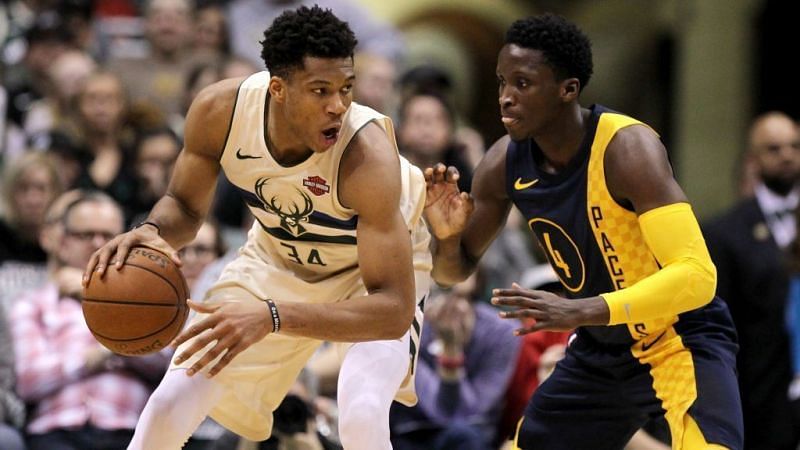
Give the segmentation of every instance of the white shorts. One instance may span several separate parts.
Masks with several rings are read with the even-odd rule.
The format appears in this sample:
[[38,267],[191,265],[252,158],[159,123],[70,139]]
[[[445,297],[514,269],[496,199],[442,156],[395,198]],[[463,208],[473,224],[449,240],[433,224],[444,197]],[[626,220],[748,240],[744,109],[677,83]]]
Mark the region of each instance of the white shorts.
[[[251,440],[260,441],[270,436],[272,425],[272,413],[279,405],[303,368],[322,342],[316,339],[278,334],[270,334],[235,357],[213,380],[225,386],[225,393],[210,414],[213,419],[232,431]],[[226,267],[219,280],[207,293],[206,302],[211,303],[231,301],[262,301],[268,297],[283,301],[295,301],[315,303],[333,303],[349,298],[366,294],[358,269],[344,272],[322,282],[310,283],[297,278],[292,272],[271,264],[253,241],[249,240],[242,249],[239,256]],[[421,333],[423,304],[430,286],[429,265],[417,263],[415,273],[417,308],[414,321],[410,329],[410,359],[409,371],[395,399],[405,404],[414,405],[417,399],[414,389],[414,372]],[[170,370],[191,367],[207,350],[213,347],[215,341],[180,365],[171,364]],[[339,354],[344,355],[352,343],[337,343]],[[174,354],[179,355],[192,341],[187,341]],[[196,314],[191,323],[202,320],[206,314]],[[206,367],[206,371],[216,364],[221,355]]]

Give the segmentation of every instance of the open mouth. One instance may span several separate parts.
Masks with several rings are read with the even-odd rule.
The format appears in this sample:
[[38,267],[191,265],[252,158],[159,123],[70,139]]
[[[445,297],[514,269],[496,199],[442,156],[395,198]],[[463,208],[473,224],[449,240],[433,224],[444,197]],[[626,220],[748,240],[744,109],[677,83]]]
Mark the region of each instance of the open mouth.
[[519,121],[519,119],[514,117],[507,116],[503,116],[502,115],[501,120],[505,126],[511,126],[516,125]]
[[339,132],[339,127],[332,127],[327,129],[323,130],[322,134],[326,144],[330,145],[336,142]]

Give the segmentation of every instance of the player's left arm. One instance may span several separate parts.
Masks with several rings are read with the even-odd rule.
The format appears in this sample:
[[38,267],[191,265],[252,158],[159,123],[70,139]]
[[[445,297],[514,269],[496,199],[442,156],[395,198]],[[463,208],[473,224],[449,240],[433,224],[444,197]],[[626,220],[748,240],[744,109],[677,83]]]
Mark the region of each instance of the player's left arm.
[[538,323],[518,331],[524,333],[544,329],[568,330],[582,325],[614,325],[624,323],[636,323],[677,314],[703,306],[712,300],[716,285],[716,271],[709,254],[698,223],[685,195],[675,179],[664,147],[657,135],[649,127],[634,125],[619,131],[611,141],[605,155],[605,176],[609,191],[616,201],[633,209],[638,216],[639,225],[646,243],[660,266],[660,270],[629,287],[590,298],[566,301],[551,293],[522,289],[518,286],[494,291],[493,303],[518,308],[501,315],[508,318],[534,318]]
[[609,307],[609,324],[634,323],[682,313],[705,305],[713,299],[716,286],[716,269],[712,261],[697,220],[685,195],[675,179],[664,147],[657,135],[649,128],[639,125],[622,129],[611,142],[605,159],[607,184],[611,193],[618,201],[629,202],[636,212],[644,240],[662,269],[630,287],[601,295]]

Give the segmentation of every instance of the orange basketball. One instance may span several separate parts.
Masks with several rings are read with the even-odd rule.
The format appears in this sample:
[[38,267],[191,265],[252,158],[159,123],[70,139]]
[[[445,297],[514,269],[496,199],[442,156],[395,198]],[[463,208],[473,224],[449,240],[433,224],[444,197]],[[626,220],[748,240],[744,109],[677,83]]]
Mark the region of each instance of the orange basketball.
[[101,279],[95,271],[83,291],[82,310],[88,327],[99,342],[113,352],[124,355],[142,355],[157,352],[170,343],[182,329],[187,318],[189,309],[187,304],[188,290],[185,280],[180,270],[168,256],[149,247],[138,246],[131,248],[124,265],[119,271],[111,264]]

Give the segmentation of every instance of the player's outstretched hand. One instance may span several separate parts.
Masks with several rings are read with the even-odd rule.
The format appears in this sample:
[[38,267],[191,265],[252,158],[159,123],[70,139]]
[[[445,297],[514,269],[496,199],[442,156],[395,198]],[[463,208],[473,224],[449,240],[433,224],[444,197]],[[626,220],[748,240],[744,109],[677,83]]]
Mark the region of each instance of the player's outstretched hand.
[[188,304],[194,310],[200,313],[208,314],[208,316],[186,329],[174,340],[172,345],[176,347],[190,339],[197,337],[188,348],[184,350],[177,356],[175,363],[180,364],[205,347],[212,341],[216,341],[215,345],[190,367],[186,374],[190,376],[200,371],[224,352],[224,356],[209,370],[208,376],[212,377],[229,364],[233,358],[254,343],[262,339],[272,331],[273,323],[267,306],[258,302],[227,302],[211,304],[201,304],[189,300]]
[[463,231],[474,208],[473,200],[469,193],[459,191],[457,183],[460,175],[455,167],[448,167],[440,163],[431,168],[425,169],[424,174],[426,182],[426,198],[424,214],[433,234],[439,241],[458,235]]
[[509,307],[510,309],[499,314],[501,318],[512,319],[535,319],[535,324],[515,330],[515,335],[521,335],[540,330],[569,331],[583,325],[600,324],[599,319],[594,317],[593,310],[601,310],[593,303],[603,302],[602,298],[590,299],[567,299],[547,291],[523,289],[515,282],[510,289],[494,289],[491,301],[494,305]]
[[83,274],[82,283],[84,287],[88,284],[91,274],[96,270],[102,279],[109,265],[112,262],[117,270],[121,268],[129,253],[131,248],[135,246],[146,246],[162,252],[170,257],[180,268],[182,264],[176,250],[160,237],[156,228],[151,225],[144,225],[119,235],[109,241],[93,253]]

